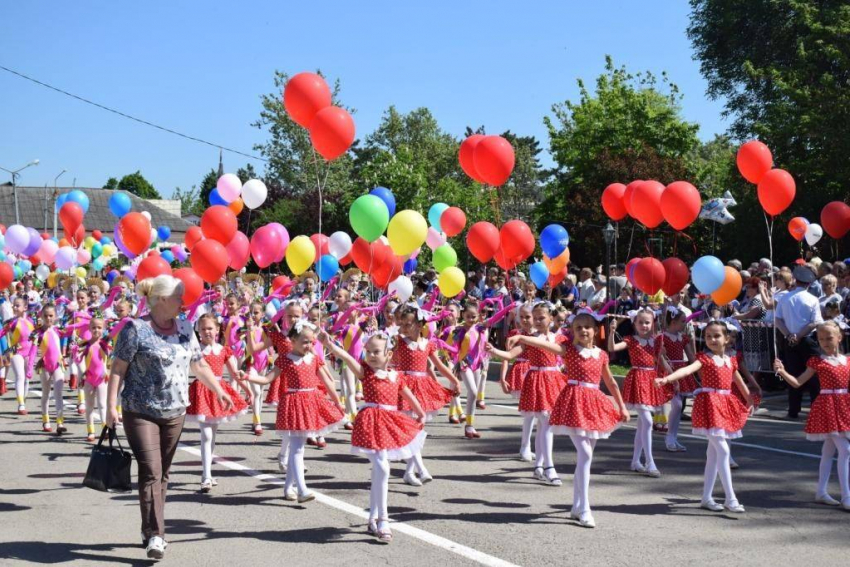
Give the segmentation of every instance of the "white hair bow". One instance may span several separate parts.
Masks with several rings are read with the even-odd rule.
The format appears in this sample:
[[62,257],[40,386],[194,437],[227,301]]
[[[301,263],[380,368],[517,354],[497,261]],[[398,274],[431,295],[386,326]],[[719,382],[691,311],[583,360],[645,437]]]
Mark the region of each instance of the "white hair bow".
[[629,318],[633,323],[635,321],[636,317],[642,313],[647,313],[655,317],[655,311],[648,307],[642,307],[635,310],[631,310],[626,313]]
[[306,319],[299,319],[294,325],[294,329],[296,333],[300,335],[305,328],[313,331],[317,331],[317,327]]
[[567,321],[570,325],[578,315],[588,315],[598,322],[605,320],[606,315],[602,315],[591,309],[586,307],[582,307],[574,313],[569,316]]

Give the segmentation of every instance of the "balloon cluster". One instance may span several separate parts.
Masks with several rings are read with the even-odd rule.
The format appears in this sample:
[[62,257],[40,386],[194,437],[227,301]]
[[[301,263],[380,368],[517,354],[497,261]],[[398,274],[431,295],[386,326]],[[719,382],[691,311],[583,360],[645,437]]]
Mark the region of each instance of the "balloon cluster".
[[542,289],[548,284],[553,287],[561,283],[567,275],[567,267],[570,257],[569,246],[569,235],[565,228],[556,224],[551,224],[544,228],[540,235],[540,245],[543,252],[543,259],[531,265],[529,272],[530,277],[538,289]]
[[264,203],[267,197],[267,189],[264,183],[258,179],[250,179],[243,185],[239,177],[231,173],[227,173],[218,179],[216,186],[210,193],[209,202],[211,206],[218,205],[227,206],[238,216],[246,206],[253,211]]
[[661,290],[668,296],[677,293],[682,290],[689,280],[690,273],[685,263],[677,258],[671,257],[661,261],[655,258],[633,258],[627,264],[625,270],[628,281],[637,289],[650,295],[655,295]]
[[342,108],[332,105],[332,93],[325,80],[319,74],[304,72],[293,76],[286,84],[283,94],[283,101],[286,112],[292,120],[309,131],[311,143],[316,151],[328,161],[332,161],[348,151],[355,138],[355,124],[349,112]]
[[612,183],[604,189],[601,198],[603,210],[613,221],[619,221],[629,216],[651,229],[657,228],[664,220],[676,230],[684,230],[699,217],[702,205],[699,191],[691,184],[685,181],[677,181],[665,186],[656,180],[636,180],[626,185],[619,183]]
[[710,295],[715,304],[721,306],[726,305],[738,297],[742,288],[742,277],[736,269],[725,265],[717,258],[713,256],[703,256],[696,261],[692,268],[693,283],[702,294]]
[[751,183],[756,184],[759,202],[766,213],[772,216],[777,216],[786,210],[794,200],[796,192],[796,184],[791,174],[782,169],[772,169],[773,161],[772,155],[768,147],[760,141],[754,140],[745,143],[739,148],[736,158],[737,167],[744,178]]
[[512,146],[506,139],[500,136],[492,135],[473,134],[462,142],[459,149],[459,163],[464,172],[471,178],[477,182],[498,187],[504,184],[510,176],[514,168],[515,162],[515,154]]

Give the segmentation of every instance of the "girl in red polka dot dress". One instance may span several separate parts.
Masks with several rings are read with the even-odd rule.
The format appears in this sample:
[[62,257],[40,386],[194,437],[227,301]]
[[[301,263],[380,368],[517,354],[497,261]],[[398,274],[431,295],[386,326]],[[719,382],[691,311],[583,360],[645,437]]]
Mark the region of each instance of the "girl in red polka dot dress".
[[[695,360],[695,355],[692,344],[692,337],[686,333],[686,313],[669,304],[665,309],[665,329],[662,335],[662,351],[672,370],[677,370],[686,366]],[[694,375],[690,375],[675,383],[674,394],[670,401],[671,405],[665,442],[667,451],[672,452],[685,452],[687,448],[678,442],[678,435],[685,399],[693,396],[693,392],[699,387]]]
[[[850,511],[850,392],[850,360],[838,350],[843,336],[840,327],[833,321],[826,321],[817,327],[817,337],[822,355],[807,360],[807,368],[801,376],[795,377],[785,371],[783,364],[777,359],[774,366],[779,375],[793,387],[799,388],[817,374],[820,382],[820,393],[812,404],[805,429],[807,440],[823,441],[816,502],[827,505],[840,506],[846,511]],[[841,495],[840,503],[828,494],[828,486],[832,468],[832,462],[837,452],[837,466]]]
[[[521,356],[513,360],[513,364],[504,359],[501,366],[500,381],[504,393],[509,394],[518,399],[521,395],[523,380],[529,369],[528,359]],[[531,303],[524,303],[517,310],[517,314],[514,320],[519,327],[508,332],[508,339],[518,335],[533,336],[533,320]],[[535,419],[533,415],[525,415],[523,421],[520,449],[520,461],[531,462],[534,458],[531,448],[531,439]]]
[[[383,333],[374,334],[365,341],[363,352],[363,365],[340,346],[331,341],[327,334],[323,333],[319,336],[333,354],[343,360],[363,385],[364,403],[356,416],[352,436],[351,453],[367,455],[372,464],[372,479],[368,531],[385,544],[393,540],[389,525],[387,508],[390,461],[410,459],[420,454],[425,442],[426,433],[423,428],[426,418],[426,412],[408,386],[411,381],[404,373],[386,369],[393,352],[389,349],[389,337]],[[416,421],[398,409],[398,399],[404,399],[417,417]]]
[[[653,382],[658,374],[656,369],[661,347],[661,340],[654,333],[654,312],[646,307],[630,314],[636,334],[626,337],[622,342],[615,342],[614,338],[618,321],[612,320],[608,338],[608,353],[628,350],[631,366],[623,385],[623,397],[627,407],[636,411],[638,416],[638,422],[634,440],[634,446],[631,470],[656,478],[662,476],[653,460],[652,447],[652,414],[662,410],[663,406],[673,398],[673,387],[660,388]],[[642,453],[646,464],[641,463]]]
[[[334,384],[320,369],[325,363],[314,354],[314,344],[317,333],[316,326],[304,320],[299,320],[292,327],[287,335],[292,345],[292,351],[275,362],[280,371],[281,388],[285,389],[278,404],[276,426],[279,435],[289,438],[289,450],[284,495],[285,500],[302,503],[314,500],[316,496],[306,487],[303,458],[307,438],[323,436],[342,426],[344,419],[344,407],[336,397]],[[272,381],[272,377],[246,377],[251,383],[266,384]],[[325,391],[319,388],[320,379],[325,385]],[[325,392],[331,392],[331,400]]]
[[216,483],[211,474],[212,458],[215,448],[215,441],[218,425],[236,418],[247,413],[252,399],[251,390],[244,384],[240,382],[240,386],[245,391],[248,402],[239,395],[227,381],[222,380],[225,367],[231,376],[238,379],[239,375],[237,362],[230,349],[217,343],[216,340],[219,335],[219,325],[214,315],[210,313],[201,316],[198,322],[198,333],[203,355],[224,390],[233,402],[232,409],[226,410],[215,393],[198,380],[193,381],[189,388],[189,405],[186,411],[187,420],[199,422],[201,445],[202,474],[201,491],[207,494]]
[[[524,379],[519,404],[519,410],[522,415],[536,417],[538,424],[538,430],[535,440],[535,456],[534,477],[553,486],[561,486],[562,482],[558,476],[554,466],[552,453],[553,447],[553,434],[549,426],[550,414],[559,395],[567,381],[557,365],[557,355],[553,352],[538,346],[519,344],[514,346],[514,342],[523,342],[527,338],[519,334],[511,339],[509,351],[503,351],[487,345],[488,352],[507,360],[513,360],[522,355],[529,360],[529,370]],[[534,306],[532,312],[534,329],[538,338],[558,346],[569,342],[564,335],[552,333],[550,329],[552,321],[552,305],[541,301]]]
[[[737,500],[732,484],[730,461],[729,439],[740,438],[742,429],[752,408],[749,391],[739,372],[736,359],[728,356],[726,351],[729,340],[727,327],[723,321],[711,321],[706,326],[703,333],[707,351],[697,355],[695,362],[655,381],[660,386],[669,385],[696,372],[700,372],[701,387],[696,390],[692,414],[692,433],[708,438],[708,445],[701,507],[713,511],[727,510],[734,513],[742,513],[746,510]],[[718,474],[727,497],[723,506],[713,500],[713,490]],[[746,406],[730,393],[733,382],[741,389],[747,402]]]

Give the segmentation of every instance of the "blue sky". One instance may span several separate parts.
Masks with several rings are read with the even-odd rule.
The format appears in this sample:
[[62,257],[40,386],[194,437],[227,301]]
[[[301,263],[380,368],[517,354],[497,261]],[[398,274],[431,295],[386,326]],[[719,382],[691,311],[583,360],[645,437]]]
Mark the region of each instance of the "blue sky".
[[[1,2],[0,64],[102,104],[197,137],[252,153],[252,145],[264,140],[264,133],[249,126],[260,112],[260,94],[271,92],[274,69],[294,73],[318,68],[341,83],[343,101],[354,108],[358,138],[371,132],[391,103],[404,111],[427,105],[445,129],[459,137],[467,125],[484,125],[490,133],[506,130],[537,136],[549,147],[542,119],[554,102],[577,98],[576,78],[590,82],[603,71],[605,53],[632,70],[667,71],[684,93],[683,116],[699,124],[703,140],[725,130],[721,101],[709,101],[685,32],[689,10],[686,0],[597,1],[509,2],[326,2],[322,4],[243,0],[239,2]],[[108,177],[140,171],[167,197],[176,185],[187,189],[218,163],[218,150],[155,130],[84,104],[0,71],[0,167],[17,168],[37,157],[42,163],[22,173],[21,185],[49,185],[63,168],[68,170],[59,184],[101,187]],[[234,171],[247,159],[225,153],[225,169]]]

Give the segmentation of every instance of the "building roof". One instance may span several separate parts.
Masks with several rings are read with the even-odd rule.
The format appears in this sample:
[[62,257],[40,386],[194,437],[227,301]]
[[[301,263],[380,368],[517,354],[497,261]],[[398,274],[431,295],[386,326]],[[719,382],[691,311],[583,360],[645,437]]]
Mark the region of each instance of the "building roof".
[[[17,187],[18,208],[21,225],[34,228],[40,232],[44,231],[53,232],[53,215],[55,204],[54,191],[57,196],[76,189],[82,191],[89,197],[90,205],[83,221],[87,231],[99,230],[111,235],[118,220],[111,212],[108,205],[110,197],[118,191],[98,188],[60,187],[56,189],[40,187]],[[130,197],[133,211],[147,211],[151,214],[151,227],[168,226],[171,230],[172,235],[169,240],[175,242],[182,241],[185,233],[192,225],[181,218],[164,210],[155,204],[130,193],[121,191]],[[9,226],[15,223],[15,202],[12,185],[0,185],[0,223]],[[61,224],[57,219],[57,230],[61,233]]]

